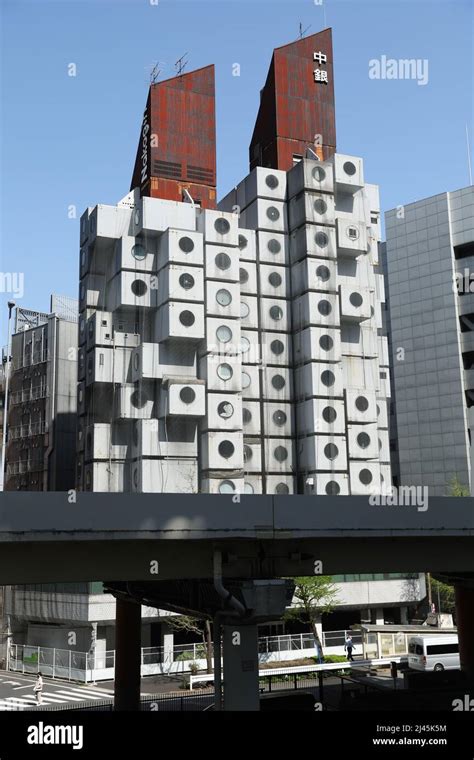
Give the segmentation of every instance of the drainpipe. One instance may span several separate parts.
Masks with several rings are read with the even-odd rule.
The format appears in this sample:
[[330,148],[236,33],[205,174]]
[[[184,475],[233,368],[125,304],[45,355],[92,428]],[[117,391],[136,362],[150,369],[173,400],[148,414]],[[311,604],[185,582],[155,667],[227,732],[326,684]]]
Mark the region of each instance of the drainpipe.
[[[222,579],[222,553],[218,550],[214,552],[213,564],[214,574],[214,587],[218,594],[223,599],[224,609],[217,612],[214,618],[214,673],[215,695],[215,711],[221,711],[222,695],[221,645],[221,618],[231,616],[240,617],[244,617],[246,613],[245,607],[233,596],[229,590],[224,587]],[[231,606],[232,610],[228,609]]]

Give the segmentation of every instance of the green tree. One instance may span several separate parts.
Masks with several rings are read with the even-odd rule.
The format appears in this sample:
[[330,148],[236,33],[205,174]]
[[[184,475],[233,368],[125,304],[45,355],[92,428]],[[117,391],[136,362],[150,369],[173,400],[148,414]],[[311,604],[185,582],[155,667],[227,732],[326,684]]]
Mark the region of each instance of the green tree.
[[438,580],[432,576],[431,579],[432,594],[435,599],[439,600],[438,605],[438,612],[455,614],[455,591],[454,586],[445,583]]
[[332,581],[331,576],[318,575],[307,577],[297,577],[293,578],[295,586],[293,605],[285,614],[284,619],[289,620],[294,619],[304,622],[309,621],[317,647],[323,656],[322,644],[318,635],[317,624],[318,617],[322,614],[331,612],[336,604],[338,592],[338,588]]
[[450,496],[461,497],[470,496],[470,491],[469,486],[462,484],[458,477],[456,473],[448,483],[447,488],[447,495]]

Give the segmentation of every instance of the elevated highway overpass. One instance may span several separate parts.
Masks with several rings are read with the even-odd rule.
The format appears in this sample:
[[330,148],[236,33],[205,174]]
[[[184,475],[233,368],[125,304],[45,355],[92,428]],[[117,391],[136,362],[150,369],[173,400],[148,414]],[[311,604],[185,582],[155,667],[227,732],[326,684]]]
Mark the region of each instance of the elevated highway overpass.
[[[281,616],[292,588],[280,578],[318,574],[431,571],[455,585],[462,669],[474,680],[474,498],[432,497],[426,506],[372,505],[367,497],[215,495],[3,492],[0,496],[0,581],[1,585],[102,580],[116,597],[116,709],[139,708],[141,603],[214,617],[214,630],[223,629],[224,709],[258,709],[257,622]],[[215,662],[220,664],[220,635],[213,635],[216,643]],[[221,694],[221,673],[216,672],[216,694]],[[241,647],[232,646],[237,633]]]

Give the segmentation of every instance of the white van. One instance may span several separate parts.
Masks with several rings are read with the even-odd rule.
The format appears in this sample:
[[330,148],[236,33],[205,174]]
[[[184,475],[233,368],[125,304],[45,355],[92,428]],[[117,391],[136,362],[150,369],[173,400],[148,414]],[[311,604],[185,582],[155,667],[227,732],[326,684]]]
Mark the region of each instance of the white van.
[[438,634],[436,635],[421,635],[410,638],[408,649],[408,662],[409,668],[425,671],[441,671],[451,669],[460,669],[458,634]]

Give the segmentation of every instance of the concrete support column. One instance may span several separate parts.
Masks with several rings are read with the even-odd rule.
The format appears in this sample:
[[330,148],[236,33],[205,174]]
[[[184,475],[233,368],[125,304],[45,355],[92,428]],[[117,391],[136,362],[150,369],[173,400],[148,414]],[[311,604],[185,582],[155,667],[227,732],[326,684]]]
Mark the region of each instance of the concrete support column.
[[140,707],[140,677],[141,655],[141,605],[133,602],[118,598],[116,602],[116,643],[115,666],[115,710],[131,710],[138,711]]
[[260,710],[258,668],[258,646],[257,625],[242,625],[232,624],[223,626],[223,656],[224,690],[223,710],[228,711],[256,711]]
[[408,607],[403,605],[400,609],[400,620],[402,625],[407,625],[408,623]]
[[383,608],[378,608],[374,610],[375,614],[375,624],[378,625],[383,625],[384,623],[384,613]]
[[456,611],[456,618],[459,641],[461,668],[468,676],[474,680],[474,586],[455,585]]

